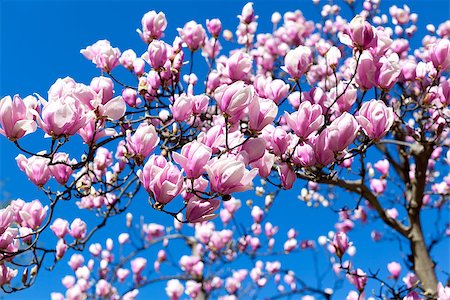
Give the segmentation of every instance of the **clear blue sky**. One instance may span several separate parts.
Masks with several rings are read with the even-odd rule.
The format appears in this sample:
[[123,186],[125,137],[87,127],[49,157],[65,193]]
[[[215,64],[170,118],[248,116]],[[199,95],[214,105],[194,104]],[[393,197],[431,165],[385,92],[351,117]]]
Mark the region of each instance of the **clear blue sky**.
[[[149,10],[164,11],[168,21],[165,40],[171,43],[178,27],[193,19],[202,24],[209,18],[218,17],[222,20],[224,27],[234,32],[238,22],[237,17],[246,1],[98,1],[23,1],[1,0],[0,5],[0,96],[19,94],[25,96],[35,92],[45,96],[52,83],[59,77],[72,76],[76,81],[88,84],[91,78],[99,75],[99,70],[78,52],[99,39],[109,39],[114,46],[124,50],[132,47],[138,54],[146,48],[135,31],[140,25],[141,16]],[[285,232],[291,227],[295,227],[300,233],[299,239],[312,239],[333,229],[338,217],[328,209],[311,210],[295,198],[303,184],[298,182],[292,191],[282,193],[273,209],[270,221],[282,224],[278,236],[279,242],[284,242]],[[15,147],[4,138],[0,136],[0,200],[20,198],[30,201],[43,196],[17,168],[14,158],[18,153]],[[381,269],[382,274],[386,274],[386,264],[393,260],[401,260],[395,244],[372,244],[369,233],[374,228],[370,225],[356,230],[352,235],[357,240],[358,252],[353,261],[365,269]],[[266,32],[271,30],[270,17],[273,11],[285,12],[289,10],[301,9],[307,19],[318,20],[320,10],[308,0],[289,0],[261,1],[255,0],[254,8],[259,18],[258,32]],[[59,279],[64,275],[72,274],[64,261],[59,264],[54,272],[42,272],[35,287],[4,299],[47,299],[51,291],[64,291]],[[421,1],[408,1],[412,12],[419,13],[419,37],[428,23],[439,24],[450,17],[450,2],[443,0]],[[311,256],[309,252],[286,262],[299,274],[304,272],[306,279],[314,283]],[[172,224],[167,216],[156,213],[143,202],[135,204],[133,209],[142,211],[148,221]],[[442,268],[449,271],[448,242],[439,247],[435,255],[441,258]],[[164,296],[163,288],[159,287],[140,291],[144,299]],[[71,221],[79,211],[67,211],[71,204],[59,209],[61,213]],[[103,242],[108,233],[102,231],[93,240]],[[382,1],[384,9],[393,4],[403,4],[398,1]],[[41,140],[37,138],[27,138],[24,142],[29,145]],[[349,10],[343,7],[343,15],[349,19]],[[245,201],[249,195],[242,195],[241,199]],[[121,218],[113,222],[124,223]],[[349,195],[338,195],[343,199]],[[55,240],[48,240],[50,246]]]

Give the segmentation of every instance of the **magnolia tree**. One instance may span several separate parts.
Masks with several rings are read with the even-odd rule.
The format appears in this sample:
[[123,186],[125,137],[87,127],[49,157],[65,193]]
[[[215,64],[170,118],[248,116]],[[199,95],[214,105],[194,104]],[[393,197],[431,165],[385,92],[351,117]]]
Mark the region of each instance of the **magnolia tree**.
[[[69,77],[57,79],[46,95],[6,96],[0,101],[0,133],[18,147],[17,166],[42,193],[39,200],[13,200],[0,211],[0,286],[6,294],[31,287],[44,268],[51,269],[61,261],[74,271],[63,278],[61,289],[56,287],[51,299],[135,299],[142,289],[164,281],[169,299],[189,297],[193,299],[264,297],[272,299],[300,295],[305,299],[331,299],[346,281],[347,299],[450,299],[450,288],[439,282],[446,280],[445,257],[431,257],[431,250],[449,235],[448,218],[450,146],[450,82],[447,71],[450,65],[450,20],[437,26],[429,25],[420,47],[410,49],[418,17],[407,6],[390,8],[388,14],[380,13],[378,0],[366,0],[361,7],[349,0],[342,3],[354,13],[347,20],[340,16],[339,5],[323,5],[321,24],[306,19],[300,11],[272,14],[273,32],[257,33],[258,19],[251,2],[243,7],[235,34],[223,29],[220,19],[207,20],[204,26],[192,20],[179,29],[176,39],[164,40],[167,21],[163,12],[145,12],[138,34],[148,46],[144,53],[117,49],[106,40],[100,40],[80,52],[97,66],[100,75],[83,84]],[[298,240],[296,228],[277,234],[278,226],[270,223],[266,215],[298,180],[305,184],[298,197],[311,205],[333,205],[339,218],[334,231],[315,240]],[[396,249],[406,255],[404,261],[393,261],[386,266],[390,276],[384,276],[351,262],[359,241],[351,239],[351,230],[359,224],[378,221],[386,226],[372,232],[375,242],[389,235],[407,248]],[[314,251],[325,261],[334,281],[325,286],[307,284],[298,263],[282,264],[280,256],[309,250]],[[149,206],[166,215],[166,224],[149,223],[128,209],[136,201],[140,207]],[[263,197],[264,201],[247,201],[251,214],[236,215],[243,204],[235,193],[253,190],[253,197]],[[57,208],[93,211],[96,217],[68,219],[58,213]],[[126,215],[125,231],[114,232],[110,219],[119,214]],[[27,134],[43,134],[47,137],[29,148],[20,141]],[[106,226],[111,231],[104,244],[91,242],[97,231]],[[57,242],[50,245],[41,241],[49,232]],[[132,76],[116,76],[119,68],[127,69]],[[433,211],[433,220],[423,220],[424,211]],[[251,226],[241,226],[240,217],[251,219]],[[227,53],[220,52],[225,44],[234,48]],[[351,199],[344,206],[339,198]],[[205,58],[198,61],[197,51]]]

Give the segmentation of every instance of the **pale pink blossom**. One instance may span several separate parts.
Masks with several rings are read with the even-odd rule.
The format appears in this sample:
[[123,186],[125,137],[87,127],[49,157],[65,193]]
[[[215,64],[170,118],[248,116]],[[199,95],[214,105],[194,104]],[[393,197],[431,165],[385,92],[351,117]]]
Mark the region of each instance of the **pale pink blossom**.
[[167,21],[164,12],[157,12],[153,10],[148,12],[143,16],[141,21],[142,27],[142,32],[139,28],[137,31],[143,41],[148,44],[154,39],[158,39],[162,37],[165,30],[167,26]]
[[69,234],[69,225],[68,221],[60,218],[56,218],[53,223],[50,227],[50,228],[58,238],[64,238],[64,237],[68,232]]
[[250,171],[246,169],[244,163],[232,157],[222,157],[211,160],[209,164],[205,166],[205,168],[208,174],[212,191],[223,195],[227,195],[232,193],[245,191],[251,188],[253,178],[255,177],[258,171],[257,169],[253,169]]
[[214,213],[220,205],[220,201],[215,199],[208,199],[203,200],[199,198],[195,198],[190,199],[187,205],[186,210],[186,220],[192,223],[202,222],[210,220],[216,217],[218,215]]
[[10,96],[6,96],[0,100],[0,133],[12,141],[14,141],[26,135],[35,131],[37,127],[32,110],[27,107],[22,99],[16,94],[13,101]]

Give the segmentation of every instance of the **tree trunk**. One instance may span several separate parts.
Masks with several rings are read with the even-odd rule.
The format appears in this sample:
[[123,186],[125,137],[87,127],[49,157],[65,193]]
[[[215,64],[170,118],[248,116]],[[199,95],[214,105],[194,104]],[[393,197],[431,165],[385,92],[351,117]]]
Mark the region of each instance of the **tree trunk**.
[[435,265],[430,256],[424,238],[421,226],[420,220],[420,216],[421,215],[417,214],[414,219],[411,219],[411,229],[409,239],[413,262],[413,268],[415,273],[421,281],[424,292],[428,295],[432,296],[436,296],[437,292],[437,278],[435,272]]

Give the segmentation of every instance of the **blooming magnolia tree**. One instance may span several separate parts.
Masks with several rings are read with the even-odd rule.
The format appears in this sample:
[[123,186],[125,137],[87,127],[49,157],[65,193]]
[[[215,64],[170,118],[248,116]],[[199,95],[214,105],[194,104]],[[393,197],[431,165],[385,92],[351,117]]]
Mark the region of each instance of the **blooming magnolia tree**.
[[[53,268],[60,260],[68,262],[74,273],[62,278],[66,293],[53,292],[52,299],[118,298],[135,299],[142,288],[166,281],[166,293],[171,300],[186,296],[195,299],[253,297],[280,298],[298,294],[305,299],[331,299],[345,280],[353,286],[346,299],[362,299],[366,297],[402,299],[450,299],[450,288],[438,282],[446,277],[440,257],[431,258],[432,249],[450,234],[450,228],[438,218],[448,213],[450,186],[449,164],[450,82],[447,71],[450,65],[450,21],[440,24],[437,30],[431,24],[420,48],[411,49],[410,40],[416,31],[417,14],[411,13],[407,6],[389,8],[389,15],[379,12],[379,0],[365,0],[360,13],[356,2],[342,2],[355,13],[347,20],[340,16],[340,6],[326,4],[322,9],[323,23],[308,21],[300,11],[272,14],[273,32],[257,33],[257,19],[251,2],[243,7],[235,35],[223,29],[219,19],[206,20],[206,28],[194,21],[187,22],[173,41],[163,40],[167,22],[163,12],[149,11],[143,17],[139,35],[149,48],[143,53],[115,48],[108,40],[100,40],[80,52],[101,71],[89,84],[80,83],[69,77],[57,79],[46,95],[6,96],[0,102],[0,133],[18,147],[17,165],[42,192],[41,200],[14,200],[0,211],[0,285],[4,292],[11,293],[30,287],[44,268]],[[298,197],[309,204],[338,207],[339,220],[335,231],[316,240],[297,240],[297,231],[293,227],[281,243],[274,242],[279,227],[271,224],[265,215],[297,180],[305,183]],[[377,221],[387,225],[384,230],[404,245],[405,261],[388,263],[389,279],[355,264],[351,260],[358,242],[349,240],[354,224]],[[317,251],[333,272],[334,283],[327,287],[308,285],[294,264],[282,264],[276,256],[307,251]],[[255,197],[264,196],[264,202],[250,201],[252,225],[248,228],[241,227],[236,215],[242,204],[235,193],[253,190]],[[148,223],[127,211],[136,200],[167,215],[167,224]],[[110,218],[125,214],[127,231],[112,233],[104,245],[90,241],[98,230],[106,226],[112,229]],[[56,207],[94,211],[96,218],[67,220],[58,215]],[[22,137],[44,131],[47,138],[30,150],[21,143]],[[424,226],[423,211],[433,211],[435,232]],[[58,239],[56,245],[44,246],[41,239],[48,231]],[[114,71],[123,67],[133,75],[128,78],[119,78]],[[380,229],[372,232],[373,240],[385,238]],[[221,53],[223,43],[235,46],[229,53]],[[370,281],[380,287],[372,290],[364,289]],[[343,196],[352,199],[347,205],[338,203]],[[246,267],[239,261],[246,258],[251,262],[251,268]],[[194,61],[200,51],[205,61]]]

